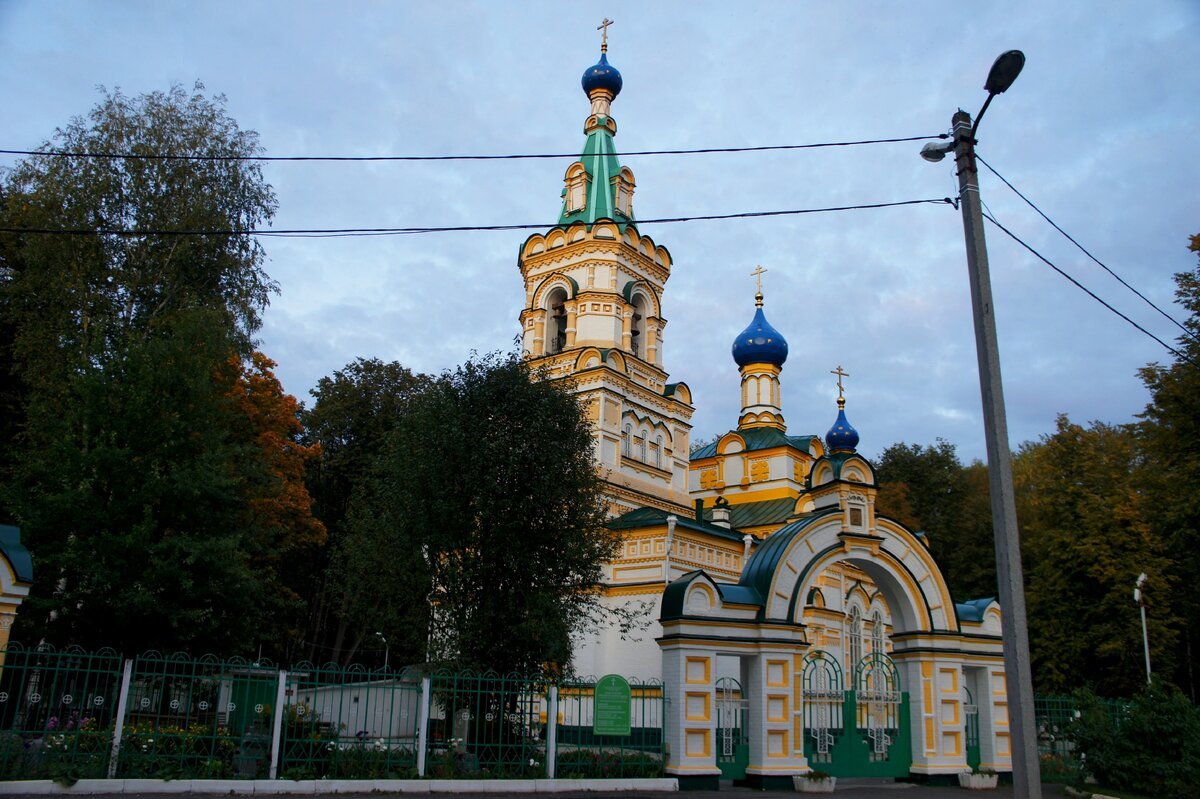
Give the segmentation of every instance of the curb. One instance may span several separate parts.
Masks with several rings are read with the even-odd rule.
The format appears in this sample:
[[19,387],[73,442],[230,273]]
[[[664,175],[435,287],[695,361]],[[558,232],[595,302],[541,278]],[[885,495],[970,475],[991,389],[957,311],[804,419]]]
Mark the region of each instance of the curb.
[[81,779],[68,787],[50,780],[33,780],[0,782],[0,795],[8,796],[157,794],[254,795],[265,796],[388,793],[408,794],[618,792],[678,792],[678,780],[674,778],[638,778],[605,780],[545,779],[511,780],[176,780],[146,779]]

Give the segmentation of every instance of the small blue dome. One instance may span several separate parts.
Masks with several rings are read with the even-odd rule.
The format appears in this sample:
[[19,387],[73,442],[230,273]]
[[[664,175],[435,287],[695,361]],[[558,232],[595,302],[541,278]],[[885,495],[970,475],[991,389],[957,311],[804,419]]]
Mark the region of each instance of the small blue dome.
[[599,62],[584,71],[581,81],[583,90],[589,95],[594,89],[606,89],[611,92],[614,98],[618,95],[623,85],[623,81],[620,72],[607,62],[606,54],[602,53]]
[[851,426],[846,417],[843,404],[839,401],[839,412],[836,420],[824,438],[829,451],[847,450],[854,451],[860,439],[858,432]]
[[783,336],[768,323],[760,305],[749,326],[739,334],[732,346],[732,354],[736,363],[740,366],[756,363],[768,363],[781,368],[788,357],[788,345]]

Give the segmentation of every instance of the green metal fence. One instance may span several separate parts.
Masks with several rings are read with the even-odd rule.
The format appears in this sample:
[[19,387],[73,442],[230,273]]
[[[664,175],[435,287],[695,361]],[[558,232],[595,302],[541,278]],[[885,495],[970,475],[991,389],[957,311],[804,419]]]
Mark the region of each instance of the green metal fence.
[[74,647],[59,651],[48,645],[27,649],[16,643],[10,643],[0,656],[0,779],[75,779],[87,777],[103,778],[107,775],[122,675],[123,660],[119,654],[109,648],[90,653]]
[[425,756],[426,774],[435,778],[542,778],[547,775],[545,734],[547,725],[549,686],[544,680],[509,674],[438,671],[431,675],[430,688],[432,695],[427,746]]
[[664,775],[663,729],[663,685],[660,681],[630,682],[631,707],[629,736],[595,735],[593,731],[595,704],[595,678],[586,678],[562,683],[557,688],[556,777],[586,779],[660,777]]
[[[1071,781],[1079,775],[1081,764],[1071,736],[1071,726],[1080,716],[1084,707],[1074,696],[1036,696],[1034,705],[1035,722],[1042,779],[1046,781]],[[1100,699],[1101,706],[1109,714],[1115,726],[1119,726],[1126,704],[1118,700]]]
[[288,673],[285,693],[287,698],[281,729],[279,777],[289,779],[409,779],[418,777],[417,758],[422,695],[421,676],[413,672],[370,671],[359,666],[342,667],[333,662],[318,667],[310,663],[298,663]]
[[664,772],[662,683],[632,681],[629,735],[594,734],[596,680],[588,678],[559,682],[524,675],[439,671],[430,674],[301,662],[286,671],[267,661],[148,652],[128,660],[110,648],[94,652],[40,646],[31,650],[13,642],[0,653],[0,779],[158,778],[163,779],[245,779],[580,778],[593,779],[661,776]]
[[151,651],[134,658],[115,777],[175,779],[265,778],[269,772],[273,717],[279,670],[268,662],[235,658],[224,660],[209,655],[196,659],[179,653],[167,656]]

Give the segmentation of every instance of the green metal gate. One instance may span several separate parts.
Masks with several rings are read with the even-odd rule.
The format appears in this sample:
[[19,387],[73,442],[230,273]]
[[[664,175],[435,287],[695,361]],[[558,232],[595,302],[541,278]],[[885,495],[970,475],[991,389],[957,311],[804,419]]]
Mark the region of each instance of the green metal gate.
[[845,688],[843,675],[836,658],[826,652],[816,651],[806,656],[802,682],[805,720],[804,753],[811,767],[837,776],[848,777],[893,777],[908,776],[911,766],[911,735],[908,716],[908,696],[901,689],[898,673],[891,659],[881,653],[868,654],[857,663],[850,690]]
[[719,678],[716,684],[717,749],[716,758],[723,779],[740,780],[745,778],[749,758],[748,735],[746,728],[748,717],[748,707],[738,680],[730,677]]
[[962,686],[965,694],[964,713],[966,724],[966,755],[967,765],[973,769],[978,768],[981,763],[981,756],[978,711],[978,707],[968,687]]

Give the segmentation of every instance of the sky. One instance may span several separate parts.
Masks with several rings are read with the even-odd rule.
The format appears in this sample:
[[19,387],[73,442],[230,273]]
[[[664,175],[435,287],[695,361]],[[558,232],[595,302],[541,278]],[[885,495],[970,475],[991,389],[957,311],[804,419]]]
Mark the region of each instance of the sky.
[[[613,107],[619,151],[800,144],[941,135],[958,107],[974,115],[986,98],[982,86],[994,58],[1007,49],[1023,50],[1027,66],[1010,90],[994,99],[976,135],[983,158],[1103,263],[1177,319],[1172,274],[1195,267],[1187,236],[1200,232],[1200,5],[1193,0],[928,3],[870,2],[270,2],[93,2],[0,0],[0,149],[34,149],[99,101],[98,85],[133,95],[201,81],[272,156],[578,153],[589,106],[578,81],[599,54],[599,22],[609,17],[609,59],[625,79]],[[949,204],[639,226],[674,257],[665,297],[664,366],[693,390],[695,441],[736,426],[740,384],[729,346],[754,315],[752,269],[762,264],[767,317],[791,344],[782,377],[784,413],[792,434],[824,434],[836,416],[836,366],[844,367],[848,417],[861,434],[860,451],[874,456],[892,443],[953,442],[964,461],[986,458],[961,215]],[[259,341],[288,392],[307,402],[317,381],[360,357],[396,360],[413,370],[438,373],[479,352],[513,349],[524,292],[515,258],[528,230],[356,238],[265,238],[268,272],[281,288],[266,315]],[[1136,370],[1173,356],[989,225],[987,235],[1011,446],[1052,433],[1058,413],[1079,421],[1132,422],[1149,399]],[[559,215],[565,159],[414,163],[268,163],[263,170],[279,196],[275,229],[553,224]],[[844,206],[955,196],[953,162],[926,163],[919,142],[738,154],[624,157],[637,177],[634,212],[639,219]],[[1040,253],[1159,338],[1172,344],[1181,331],[1077,250],[984,167],[980,194],[993,216]]]

